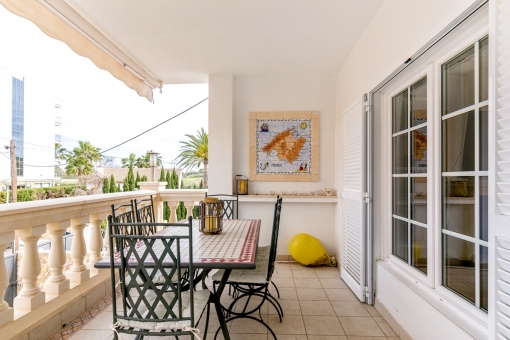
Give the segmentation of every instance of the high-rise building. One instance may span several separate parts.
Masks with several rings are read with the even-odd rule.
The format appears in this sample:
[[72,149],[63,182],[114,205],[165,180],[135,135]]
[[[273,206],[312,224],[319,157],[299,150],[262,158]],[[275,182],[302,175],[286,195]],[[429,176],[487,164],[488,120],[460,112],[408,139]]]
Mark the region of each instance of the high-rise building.
[[15,141],[16,149],[16,171],[18,178],[18,187],[46,187],[54,185],[55,179],[55,168],[51,165],[55,164],[55,142],[62,140],[59,130],[61,123],[63,101],[48,93],[46,89],[32,81],[19,76],[0,68],[0,190],[5,190],[10,187],[11,177],[11,169],[9,143],[11,139]]

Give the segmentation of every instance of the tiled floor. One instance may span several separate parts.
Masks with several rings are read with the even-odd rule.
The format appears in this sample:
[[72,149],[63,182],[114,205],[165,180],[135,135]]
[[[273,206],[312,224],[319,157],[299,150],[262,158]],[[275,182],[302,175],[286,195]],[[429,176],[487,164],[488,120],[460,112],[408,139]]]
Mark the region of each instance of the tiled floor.
[[[276,334],[278,339],[285,340],[395,340],[399,339],[387,323],[373,307],[360,303],[359,301],[340,278],[338,268],[321,267],[317,268],[309,268],[296,264],[286,264],[278,263],[274,276],[274,280],[280,290],[281,298],[278,300],[283,308],[285,315],[281,324],[276,312],[271,305],[263,306],[261,315]],[[98,340],[113,339],[113,332],[110,328],[112,321],[112,306],[109,306],[98,316],[84,324],[82,328],[70,337],[74,340],[89,339]],[[264,326],[252,320],[246,319],[239,319],[229,323],[231,338],[235,340],[271,340],[272,336]],[[211,314],[209,332],[215,331],[219,325],[215,314]],[[226,305],[230,300],[227,288],[222,299]],[[160,339],[176,339],[173,337],[152,337],[151,340]],[[205,330],[205,323],[203,319],[199,325],[200,330]],[[122,338],[126,340],[135,338],[132,336],[123,334]],[[214,333],[207,333],[207,339],[214,339]]]

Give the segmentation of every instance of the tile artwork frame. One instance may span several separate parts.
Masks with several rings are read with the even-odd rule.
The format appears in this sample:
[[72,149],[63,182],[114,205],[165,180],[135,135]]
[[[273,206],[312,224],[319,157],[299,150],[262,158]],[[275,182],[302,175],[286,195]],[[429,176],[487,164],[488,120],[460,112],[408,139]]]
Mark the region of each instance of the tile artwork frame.
[[[249,153],[249,181],[272,182],[314,182],[319,181],[320,167],[319,157],[320,151],[320,111],[282,111],[278,112],[249,112]],[[309,171],[304,173],[291,172],[275,173],[262,173],[260,169],[258,158],[262,150],[258,140],[261,121],[275,121],[276,125],[280,120],[284,126],[287,121],[297,121],[310,122],[309,135],[309,141],[305,142],[310,149]]]

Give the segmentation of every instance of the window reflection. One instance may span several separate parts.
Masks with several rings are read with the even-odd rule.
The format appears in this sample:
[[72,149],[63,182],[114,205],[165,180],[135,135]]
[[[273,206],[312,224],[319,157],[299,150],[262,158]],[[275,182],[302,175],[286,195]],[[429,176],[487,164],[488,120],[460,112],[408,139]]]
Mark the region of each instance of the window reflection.
[[420,129],[412,131],[411,134],[411,173],[427,173],[427,127],[425,127]]
[[421,271],[427,274],[427,229],[423,227],[411,224],[411,231],[412,253],[412,265]]
[[488,130],[489,132],[488,125],[488,105],[479,109],[479,126],[480,130],[479,149],[480,153],[479,164],[479,171],[488,171]]
[[393,247],[392,251],[393,255],[398,257],[407,262],[408,260],[408,223],[404,221],[397,219],[393,218],[393,230],[392,234],[393,238],[392,247]]
[[443,228],[452,231],[469,236],[475,236],[475,209],[474,186],[474,177],[443,177],[443,207],[442,211],[443,217]]
[[393,98],[393,133],[401,131],[408,128],[408,90],[406,90],[394,97]]
[[427,177],[411,177],[411,197],[410,195],[411,214],[410,219],[419,222],[426,224],[427,222]]
[[393,214],[401,217],[408,218],[408,177],[393,177]]
[[488,248],[484,246],[480,246],[480,307],[486,311],[488,311]]
[[489,80],[488,71],[488,36],[479,42],[479,57],[480,61],[479,72],[479,100],[482,101],[488,100],[488,78]]
[[474,260],[475,254],[475,245],[470,242],[444,234],[443,235],[443,285],[447,287],[472,302],[475,302],[475,264]]
[[408,173],[408,133],[404,133],[404,134],[393,137],[393,174],[403,174]]
[[479,235],[481,240],[488,241],[488,177],[484,176],[479,178],[479,210],[480,208],[479,214],[480,218],[479,223]]
[[474,115],[474,111],[470,111],[470,112],[452,117],[443,121],[442,145],[443,151],[443,172],[475,171],[475,154]]
[[411,86],[411,113],[411,127],[419,125],[427,122],[427,79],[425,78]]
[[442,114],[445,115],[474,104],[474,88],[475,81],[474,66],[474,47],[472,46],[442,66],[442,89],[443,93],[442,100]]

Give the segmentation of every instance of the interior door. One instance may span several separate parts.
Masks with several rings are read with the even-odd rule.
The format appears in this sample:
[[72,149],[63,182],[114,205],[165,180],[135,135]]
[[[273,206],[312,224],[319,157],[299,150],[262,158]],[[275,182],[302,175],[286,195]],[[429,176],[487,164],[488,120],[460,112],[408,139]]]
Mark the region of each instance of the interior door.
[[342,214],[341,277],[361,301],[365,303],[366,258],[367,260],[366,224],[367,220],[366,215],[366,201],[364,195],[366,184],[366,145],[366,117],[361,99],[342,114],[341,123],[342,140],[341,147],[342,187],[341,200]]

